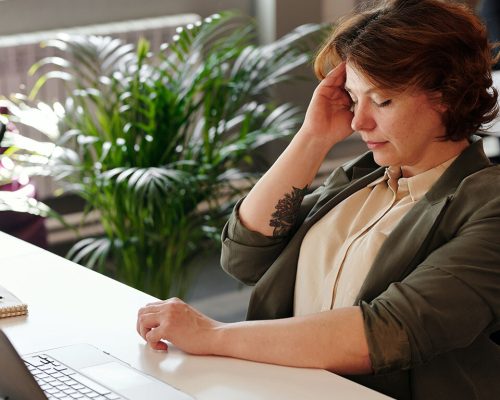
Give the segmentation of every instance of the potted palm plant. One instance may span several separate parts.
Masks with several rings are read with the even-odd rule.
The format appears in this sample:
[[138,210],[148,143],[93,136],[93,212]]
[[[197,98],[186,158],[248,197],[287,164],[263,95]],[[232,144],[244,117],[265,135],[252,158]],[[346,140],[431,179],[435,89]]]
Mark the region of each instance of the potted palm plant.
[[[7,104],[18,122],[33,126],[50,135],[55,146],[51,154],[37,154],[36,163],[44,166],[67,190],[75,192],[85,199],[90,209],[99,210],[105,235],[97,238],[87,238],[76,244],[70,253],[72,259],[159,297],[185,293],[189,279],[188,261],[201,250],[208,239],[218,239],[221,224],[237,198],[247,189],[257,175],[245,166],[251,162],[255,149],[268,142],[293,133],[303,114],[291,104],[273,104],[268,89],[290,77],[295,68],[308,62],[312,43],[318,44],[324,31],[320,25],[306,25],[271,44],[260,46],[253,45],[254,25],[248,18],[229,12],[225,12],[177,30],[176,35],[156,53],[150,51],[148,42],[141,40],[136,47],[108,37],[86,36],[62,36],[45,44],[60,49],[60,56],[40,60],[31,71],[40,75],[30,98],[19,96]],[[50,79],[63,79],[66,83],[66,102],[51,105],[40,102],[39,89]],[[33,162],[25,153],[22,160]]]

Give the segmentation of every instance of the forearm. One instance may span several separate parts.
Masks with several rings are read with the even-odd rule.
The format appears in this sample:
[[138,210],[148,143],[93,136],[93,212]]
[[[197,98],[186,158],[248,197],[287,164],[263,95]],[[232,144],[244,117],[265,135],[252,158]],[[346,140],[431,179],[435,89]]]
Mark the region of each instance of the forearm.
[[363,374],[372,372],[367,343],[364,330],[361,310],[357,307],[349,307],[301,317],[263,321],[248,321],[222,325],[216,328],[212,345],[212,354],[221,355],[255,361],[288,366],[327,369],[337,373],[346,374]]
[[[242,203],[239,210],[239,217],[241,221],[247,228],[267,236],[272,236],[287,229],[285,221],[294,215],[279,215],[281,211],[277,210],[280,200],[286,208],[286,213],[298,212],[298,207],[290,207],[294,202],[299,204],[307,187],[311,184],[331,146],[326,144],[319,140],[315,140],[310,137],[299,132],[278,159],[268,171],[257,183]],[[285,198],[286,194],[295,198]]]
[[241,222],[248,228],[267,236],[285,236],[294,224],[294,219],[298,214],[300,203],[306,188],[310,185],[329,150],[337,143],[343,140],[353,132],[351,125],[353,114],[351,110],[351,100],[344,88],[346,79],[345,63],[341,63],[328,74],[321,82],[315,90],[305,116],[303,125],[290,144],[271,168],[255,186],[240,206],[239,215]]

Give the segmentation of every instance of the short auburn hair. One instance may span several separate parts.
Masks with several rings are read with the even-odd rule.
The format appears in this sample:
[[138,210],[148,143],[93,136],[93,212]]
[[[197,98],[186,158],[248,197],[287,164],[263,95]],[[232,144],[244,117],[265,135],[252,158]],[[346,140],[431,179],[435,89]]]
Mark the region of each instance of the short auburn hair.
[[314,66],[317,77],[323,79],[329,70],[345,60],[352,65],[378,88],[398,93],[408,90],[421,90],[429,94],[431,99],[436,97],[446,109],[442,116],[446,132],[443,139],[456,141],[468,138],[476,132],[483,132],[482,127],[494,120],[498,113],[497,91],[492,85],[491,69],[494,62],[493,46],[488,43],[486,28],[470,9],[463,5],[434,0],[389,0],[374,8],[353,14],[340,21],[317,55]]

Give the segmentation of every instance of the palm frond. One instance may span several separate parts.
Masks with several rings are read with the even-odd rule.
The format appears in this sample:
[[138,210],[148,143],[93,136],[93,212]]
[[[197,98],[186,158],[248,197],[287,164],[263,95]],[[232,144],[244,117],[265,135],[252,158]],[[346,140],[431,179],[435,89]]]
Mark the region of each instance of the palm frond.
[[103,266],[112,248],[112,243],[110,239],[106,238],[87,238],[76,243],[69,251],[66,257],[77,263],[83,264],[89,268],[94,269],[102,269]]

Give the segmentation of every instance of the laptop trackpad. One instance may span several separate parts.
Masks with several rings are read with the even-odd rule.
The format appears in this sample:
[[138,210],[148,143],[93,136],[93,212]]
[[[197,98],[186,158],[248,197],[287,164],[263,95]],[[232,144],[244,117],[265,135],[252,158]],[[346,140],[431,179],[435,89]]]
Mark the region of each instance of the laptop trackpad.
[[125,389],[136,386],[146,385],[152,382],[152,380],[141,374],[116,362],[110,362],[108,363],[80,369],[83,374],[98,382],[105,384],[109,388],[119,392],[121,392]]
[[166,397],[176,399],[192,399],[191,397],[181,392],[165,383],[144,375],[134,370],[115,361],[95,366],[82,368],[79,371],[90,378],[112,390],[124,395],[131,399],[144,399],[145,393],[147,393],[149,399],[153,400],[158,399],[164,400]]

